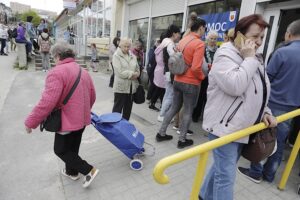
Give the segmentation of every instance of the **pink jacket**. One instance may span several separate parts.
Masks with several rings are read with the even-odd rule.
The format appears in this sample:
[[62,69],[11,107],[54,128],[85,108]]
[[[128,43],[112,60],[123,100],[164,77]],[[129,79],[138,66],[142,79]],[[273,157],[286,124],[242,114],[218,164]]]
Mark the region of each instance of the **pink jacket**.
[[96,97],[95,91],[94,87],[93,82],[89,74],[83,69],[81,73],[81,78],[79,83],[73,94],[69,100],[66,105],[62,106],[62,103],[65,97],[66,97],[74,83],[78,75],[80,67],[73,58],[68,58],[59,62],[48,74],[46,80],[45,87],[40,100],[26,119],[25,121],[25,125],[30,128],[37,128],[40,123],[49,115],[54,108],[63,106],[62,107],[62,125],[61,132],[64,132],[78,130],[89,124],[91,120],[90,115],[91,109],[95,101]]

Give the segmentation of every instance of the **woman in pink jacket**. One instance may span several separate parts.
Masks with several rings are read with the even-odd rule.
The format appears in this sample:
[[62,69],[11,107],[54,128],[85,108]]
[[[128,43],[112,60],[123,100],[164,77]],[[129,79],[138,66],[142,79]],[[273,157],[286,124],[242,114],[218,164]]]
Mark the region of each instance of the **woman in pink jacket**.
[[63,105],[64,100],[68,94],[77,78],[80,71],[80,66],[74,61],[75,54],[72,48],[68,44],[63,42],[53,46],[51,53],[57,65],[47,75],[45,86],[42,96],[38,103],[34,108],[25,121],[25,125],[27,133],[31,133],[33,129],[37,128],[41,122],[47,118],[54,108],[61,108],[61,118],[62,122],[60,131],[55,133],[54,148],[55,154],[65,162],[65,168],[60,172],[65,176],[70,178],[75,181],[80,178],[79,173],[85,175],[84,180],[83,187],[88,187],[97,175],[99,170],[95,168],[80,158],[78,154],[81,141],[82,134],[86,126],[90,124],[90,115],[91,109],[95,101],[96,96],[93,82],[90,76],[85,70],[81,70],[80,80],[76,88],[67,103],[68,104]]

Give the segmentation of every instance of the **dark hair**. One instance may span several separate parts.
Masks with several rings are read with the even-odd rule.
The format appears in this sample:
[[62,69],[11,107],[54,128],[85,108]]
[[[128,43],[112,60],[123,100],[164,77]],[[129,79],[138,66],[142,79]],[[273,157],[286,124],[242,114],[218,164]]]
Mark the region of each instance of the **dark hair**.
[[259,27],[265,29],[263,28],[269,27],[269,24],[265,21],[261,15],[257,14],[251,14],[253,15],[246,16],[239,20],[235,28],[234,38],[232,39],[235,39],[237,35],[237,32],[240,32],[245,35],[247,32],[249,28],[252,24],[257,24]]
[[229,29],[225,30],[224,34],[227,36],[228,36],[228,30]]
[[291,35],[296,36],[300,36],[300,19],[299,19],[295,21],[294,21],[290,24],[288,25],[287,32],[289,32]]
[[31,22],[33,18],[33,16],[27,16],[27,22]]
[[95,48],[96,48],[96,44],[94,43],[92,43],[91,46]]
[[43,31],[44,33],[48,33],[50,31],[46,28],[44,28]]
[[165,33],[165,36],[169,38],[173,36],[173,33],[180,33],[180,29],[175,25],[171,24],[173,25],[170,25]]
[[44,19],[39,20],[44,22],[42,23],[46,23],[45,19]]
[[75,54],[73,50],[69,49],[66,50],[66,51],[59,53],[59,56],[60,60],[63,60],[67,58],[75,58]]
[[191,27],[191,31],[194,32],[198,31],[198,30],[201,26],[205,27],[206,25],[206,21],[202,19],[195,19],[192,24]]
[[162,42],[164,38],[165,40],[166,36],[166,33],[164,31],[162,34],[161,32],[160,38],[160,42]]
[[118,42],[120,42],[120,38],[119,37],[116,37],[113,39],[113,43],[116,48],[118,47]]

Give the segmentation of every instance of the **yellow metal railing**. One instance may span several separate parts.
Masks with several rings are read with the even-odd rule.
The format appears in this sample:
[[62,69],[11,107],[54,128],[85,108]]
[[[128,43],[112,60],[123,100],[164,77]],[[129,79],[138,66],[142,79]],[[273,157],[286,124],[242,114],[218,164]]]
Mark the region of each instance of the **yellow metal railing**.
[[[165,184],[169,183],[169,178],[164,172],[167,168],[183,161],[200,155],[200,156],[193,185],[190,200],[198,200],[198,195],[205,173],[206,166],[209,152],[214,149],[247,136],[261,130],[267,128],[263,122],[258,124],[233,133],[225,136],[185,150],[164,158],[159,161],[156,165],[153,172],[154,179],[161,184]],[[282,178],[279,185],[279,189],[284,189],[289,175],[292,167],[296,158],[298,152],[300,148],[300,131],[295,143],[289,159],[285,169],[283,173]],[[300,109],[295,110],[277,117],[277,122],[280,123],[284,121],[288,120],[300,115]]]

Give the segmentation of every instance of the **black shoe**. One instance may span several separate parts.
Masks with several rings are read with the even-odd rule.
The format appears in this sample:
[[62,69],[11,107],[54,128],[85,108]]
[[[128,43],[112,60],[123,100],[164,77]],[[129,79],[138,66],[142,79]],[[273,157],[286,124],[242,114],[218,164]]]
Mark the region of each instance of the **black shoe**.
[[161,136],[158,132],[156,136],[156,141],[159,142],[163,141],[172,140],[173,138],[173,136],[169,135],[165,134],[167,135]]
[[250,172],[249,168],[238,167],[237,171],[243,176],[252,181],[258,184],[262,182],[262,177],[258,177],[250,176],[249,170]]
[[193,145],[193,140],[189,139],[185,139],[185,141],[184,142],[180,141],[178,141],[177,147],[180,149]]
[[198,196],[199,200],[203,200],[204,199],[200,197],[202,196]]
[[149,108],[158,112],[161,111],[159,109],[152,104],[148,106],[150,107]]
[[192,121],[196,123],[197,122],[199,121],[199,118],[197,117],[192,117]]
[[6,53],[1,54],[7,56],[9,55]]

